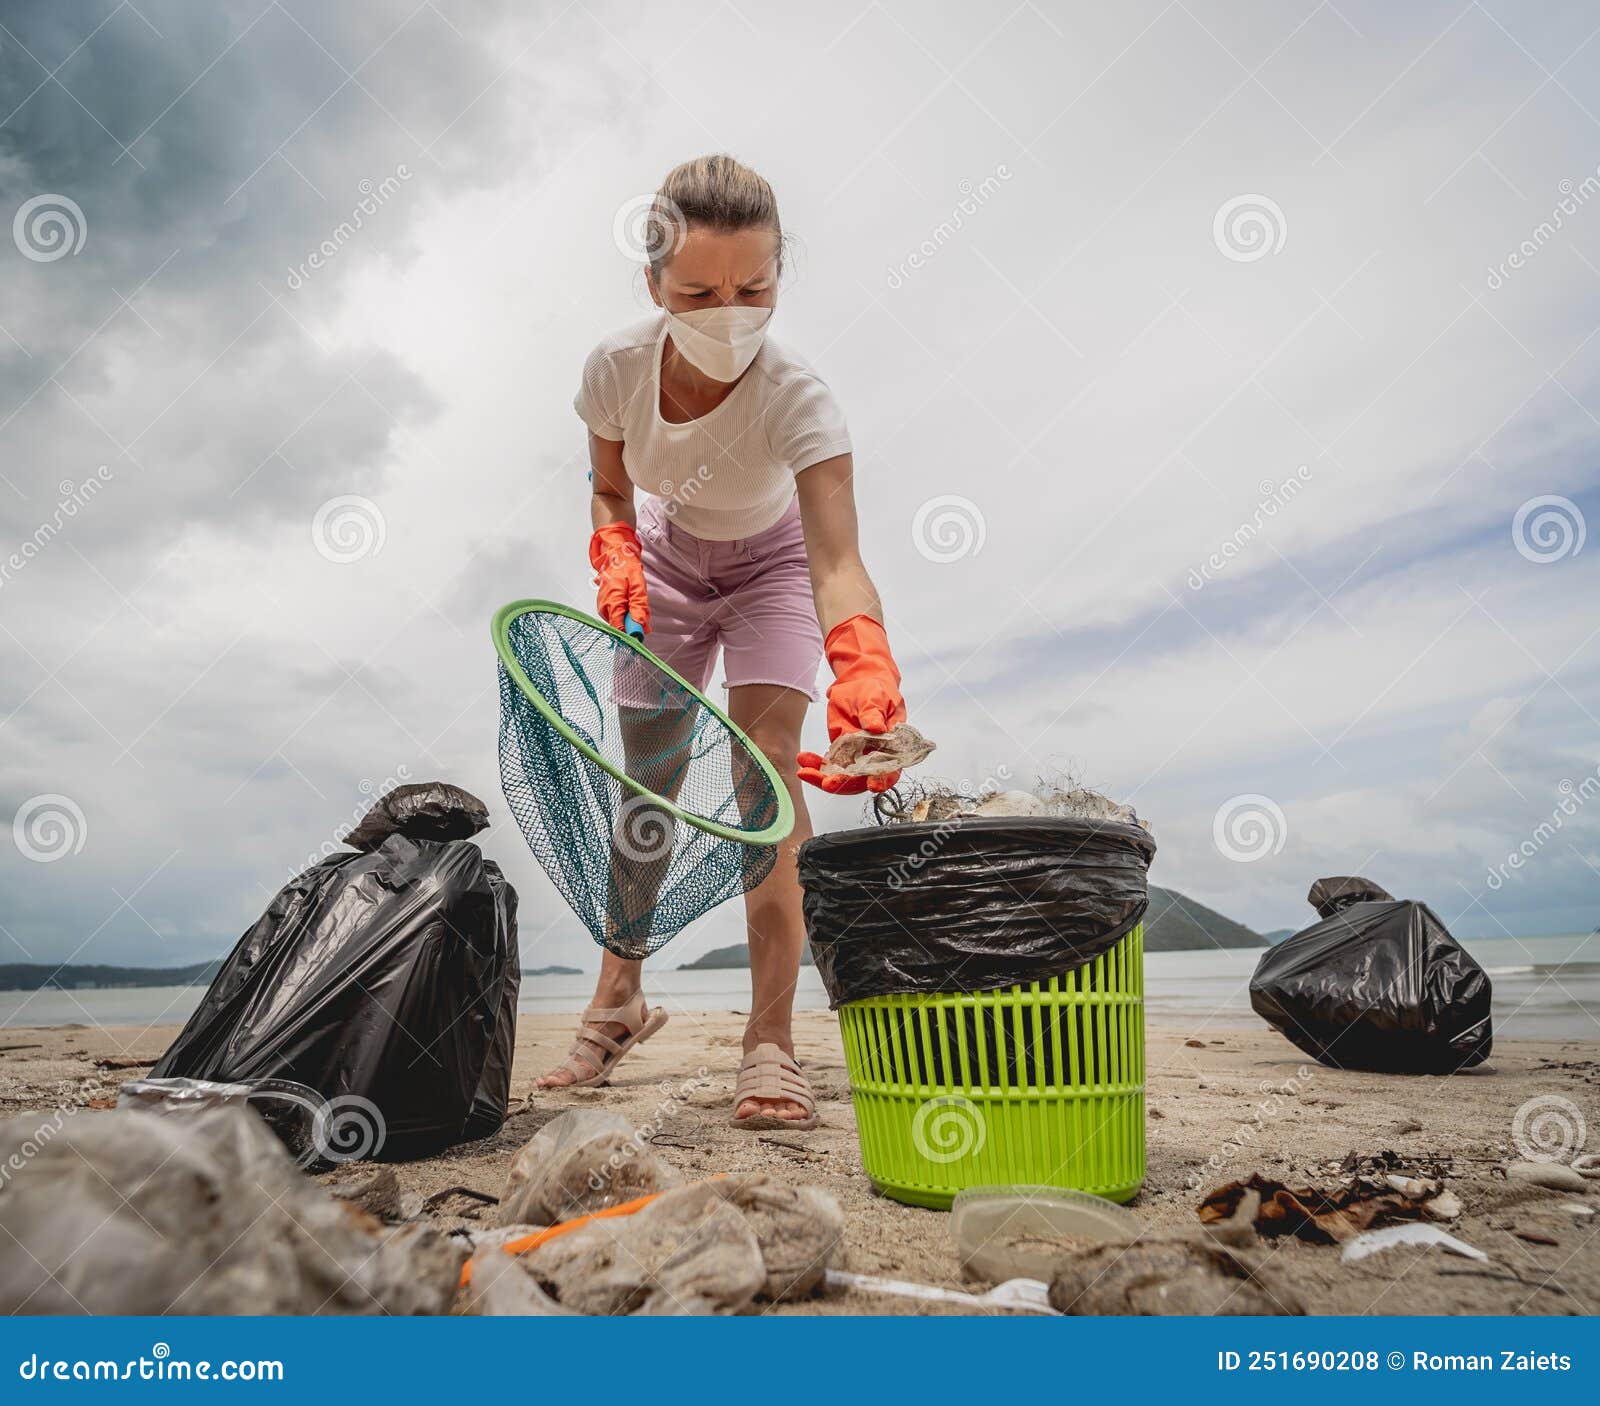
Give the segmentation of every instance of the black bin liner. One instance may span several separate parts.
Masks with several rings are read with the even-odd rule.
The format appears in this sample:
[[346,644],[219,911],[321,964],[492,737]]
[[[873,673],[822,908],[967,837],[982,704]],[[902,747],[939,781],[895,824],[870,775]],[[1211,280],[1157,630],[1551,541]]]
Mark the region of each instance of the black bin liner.
[[1378,1072],[1446,1073],[1480,1064],[1492,1052],[1491,980],[1424,903],[1394,899],[1362,877],[1319,879],[1308,897],[1323,919],[1264,953],[1249,984],[1253,1009],[1317,1061],[1334,1067]]
[[[362,824],[374,828],[380,810],[399,821],[368,850],[334,855],[304,871],[283,888],[232,951],[182,1032],[150,1073],[153,1079],[180,1077],[241,1084],[284,1079],[306,1086],[326,1101],[352,1095],[374,1104],[382,1124],[381,1144],[371,1154],[386,1158],[416,1156],[497,1131],[507,1114],[520,973],[515,890],[471,840],[427,838],[455,825],[426,797],[389,795]],[[488,823],[481,802],[460,792],[476,809],[466,835]],[[442,782],[399,789],[440,799]]]
[[879,995],[987,991],[1066,974],[1108,951],[1141,921],[1148,905],[1147,870],[1155,852],[1154,839],[1139,826],[1111,822],[1021,817],[954,820],[868,827],[812,838],[798,852],[804,914],[813,956],[833,1006]]

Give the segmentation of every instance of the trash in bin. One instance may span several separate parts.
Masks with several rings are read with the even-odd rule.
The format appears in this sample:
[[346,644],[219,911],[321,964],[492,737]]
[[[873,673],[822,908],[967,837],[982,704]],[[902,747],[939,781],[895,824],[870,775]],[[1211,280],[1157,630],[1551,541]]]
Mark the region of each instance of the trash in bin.
[[1329,1066],[1378,1072],[1443,1073],[1478,1065],[1492,1049],[1491,980],[1424,903],[1394,899],[1364,877],[1336,877],[1317,880],[1307,897],[1323,919],[1264,953],[1249,984],[1253,1009],[1305,1052]]
[[883,825],[813,838],[798,854],[804,913],[816,966],[839,1017],[864,1165],[877,1189],[907,1203],[944,1209],[966,1187],[998,1183],[1064,1185],[1123,1202],[1137,1192],[1145,1171],[1142,970],[1142,920],[1148,904],[1146,873],[1156,845],[1143,826],[1113,821],[1024,816]]
[[[286,884],[228,957],[193,1016],[145,1082],[153,1085],[179,1078],[260,1087],[265,1080],[304,1085],[328,1106],[315,1112],[321,1152],[338,1160],[419,1155],[497,1131],[506,1116],[520,972],[514,889],[468,836],[485,827],[487,809],[467,793],[438,782],[398,788],[381,799],[356,830],[372,848],[330,856]],[[267,1113],[266,1101],[251,1097],[251,1105]]]

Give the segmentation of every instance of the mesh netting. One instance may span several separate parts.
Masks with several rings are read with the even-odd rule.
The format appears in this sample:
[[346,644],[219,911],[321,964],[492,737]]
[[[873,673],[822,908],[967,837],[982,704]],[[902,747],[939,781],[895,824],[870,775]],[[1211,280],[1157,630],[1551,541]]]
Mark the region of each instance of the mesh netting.
[[[651,660],[585,619],[532,607],[512,616],[504,631],[507,645],[535,690],[589,748],[651,795],[641,795],[574,745],[539,711],[501,660],[500,770],[505,797],[537,859],[598,943],[621,956],[641,959],[718,904],[761,883],[774,865],[780,804],[776,787],[750,747],[698,696]],[[753,837],[754,843],[720,837],[680,818],[656,799],[667,798],[683,813]]]

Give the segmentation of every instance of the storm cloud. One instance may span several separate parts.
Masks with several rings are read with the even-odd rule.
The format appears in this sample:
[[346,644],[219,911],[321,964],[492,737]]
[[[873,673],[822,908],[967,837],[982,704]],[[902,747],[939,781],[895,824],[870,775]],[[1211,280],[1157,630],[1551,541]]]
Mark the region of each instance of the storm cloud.
[[[495,805],[488,845],[524,893],[524,958],[594,963],[593,947],[541,878],[497,796],[491,610],[524,594],[588,601],[583,434],[569,404],[585,351],[642,308],[638,269],[617,246],[615,216],[681,158],[727,148],[770,176],[798,245],[774,332],[814,361],[839,394],[853,429],[865,556],[882,591],[914,721],[940,743],[935,769],[957,779],[1071,768],[1152,820],[1161,847],[1155,877],[1262,929],[1300,922],[1312,878],[1354,870],[1424,900],[1466,935],[1590,930],[1600,915],[1600,800],[1581,788],[1600,762],[1599,529],[1600,129],[1593,20],[1583,6],[1387,5],[851,6],[163,3],[10,4],[0,19],[0,215],[22,222],[0,249],[0,541],[0,629],[0,821],[64,797],[69,846],[53,863],[0,844],[0,939],[9,959],[183,962],[222,952],[289,872],[322,849],[386,780],[443,774]],[[678,940],[669,961],[739,935],[732,906]],[[853,802],[818,803],[823,828],[858,822]]]

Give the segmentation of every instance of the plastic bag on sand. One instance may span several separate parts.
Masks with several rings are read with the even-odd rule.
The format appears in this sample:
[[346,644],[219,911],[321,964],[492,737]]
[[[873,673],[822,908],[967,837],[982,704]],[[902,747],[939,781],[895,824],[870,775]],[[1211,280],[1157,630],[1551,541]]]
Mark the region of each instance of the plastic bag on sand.
[[135,1111],[20,1117],[0,1123],[0,1166],[14,1167],[0,1196],[0,1309],[7,1314],[432,1314],[449,1309],[465,1254],[443,1235],[423,1225],[387,1226],[330,1196],[296,1170],[284,1148],[254,1112],[223,1105],[176,1118]]
[[1306,1312],[1291,1285],[1252,1258],[1218,1245],[1182,1240],[1161,1240],[1135,1243],[1108,1243],[1069,1253],[1059,1263],[1049,1289],[1049,1304],[1065,1315],[1177,1315],[1299,1315]]
[[505,1120],[520,971],[514,889],[471,840],[438,836],[482,828],[483,803],[444,782],[390,792],[374,809],[393,830],[379,839],[373,814],[362,822],[373,848],[334,854],[291,879],[229,955],[195,1013],[151,1073],[151,1081],[176,1077],[257,1085],[272,1079],[304,1085],[342,1114],[351,1099],[364,1100],[366,1131],[336,1117],[333,1126],[352,1135],[329,1150],[338,1156],[413,1156],[495,1132]]
[[[462,1311],[489,1316],[532,1314],[734,1313],[742,1311],[753,1297],[779,1302],[812,1294],[839,1256],[844,1216],[834,1196],[817,1187],[787,1185],[762,1174],[718,1178],[669,1191],[632,1216],[592,1222],[523,1255],[508,1255],[486,1237],[479,1237]],[[759,1277],[753,1277],[747,1246],[752,1235],[759,1255]],[[660,1253],[682,1244],[686,1257],[660,1261]],[[716,1202],[735,1215],[718,1213]],[[494,1277],[479,1281],[486,1268]]]
[[521,1257],[522,1268],[565,1308],[589,1315],[663,1315],[736,1314],[748,1310],[766,1281],[766,1271],[757,1236],[746,1218],[708,1182],[671,1191],[632,1216],[597,1221],[558,1238]]
[[740,1210],[758,1239],[766,1276],[757,1296],[778,1302],[803,1297],[815,1290],[837,1258],[842,1244],[843,1212],[834,1196],[819,1187],[787,1185],[761,1173],[720,1179],[709,1184],[721,1197]]
[[462,1290],[457,1304],[458,1312],[476,1316],[580,1316],[574,1310],[565,1308],[549,1295],[536,1279],[526,1272],[517,1258],[506,1254],[497,1245],[477,1249],[472,1258],[470,1280]]
[[1383,1072],[1446,1073],[1481,1063],[1492,1050],[1491,980],[1424,903],[1395,900],[1365,878],[1343,877],[1318,880],[1308,897],[1323,919],[1262,954],[1250,984],[1252,1008],[1313,1058],[1335,1067]]
[[546,1226],[593,1213],[677,1185],[677,1178],[657,1159],[625,1117],[611,1110],[571,1109],[557,1116],[535,1133],[514,1158],[495,1216],[496,1225],[532,1224]]

